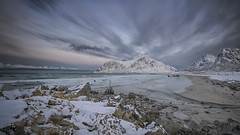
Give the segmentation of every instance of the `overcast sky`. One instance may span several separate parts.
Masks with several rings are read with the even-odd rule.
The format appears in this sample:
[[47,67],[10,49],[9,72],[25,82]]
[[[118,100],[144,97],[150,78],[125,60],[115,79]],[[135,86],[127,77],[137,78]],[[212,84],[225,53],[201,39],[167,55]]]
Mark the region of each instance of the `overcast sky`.
[[198,0],[127,0],[14,0],[0,0],[0,63],[18,64],[38,66],[74,66],[86,68],[90,67],[95,68],[107,61],[112,60],[129,60],[143,55],[147,55],[155,59],[178,68],[184,67],[203,55],[207,53],[216,55],[223,48],[240,48],[240,0]]

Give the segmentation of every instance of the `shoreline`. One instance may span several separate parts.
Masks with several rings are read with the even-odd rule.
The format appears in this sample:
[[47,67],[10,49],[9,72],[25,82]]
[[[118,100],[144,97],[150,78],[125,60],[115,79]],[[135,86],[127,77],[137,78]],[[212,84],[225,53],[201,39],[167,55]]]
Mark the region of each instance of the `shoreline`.
[[212,103],[226,105],[233,105],[240,106],[240,93],[239,91],[231,90],[227,85],[223,84],[221,84],[221,81],[214,80],[207,78],[209,77],[191,76],[187,76],[193,83],[191,86],[187,87],[185,91],[178,94],[180,95],[187,98],[199,101],[200,102]]
[[[104,92],[96,91],[95,87],[91,90],[91,86],[88,82],[82,89],[75,89],[68,90],[68,88],[63,86],[58,86],[50,87],[43,85],[35,89],[24,92],[8,94],[0,93],[2,103],[7,104],[8,102],[21,103],[22,108],[18,108],[18,113],[10,117],[12,124],[0,129],[2,133],[18,132],[25,133],[45,132],[46,129],[48,133],[61,132],[62,134],[65,130],[69,133],[77,134],[81,133],[94,134],[100,133],[104,134],[108,132],[112,133],[116,132],[122,134],[145,134],[149,133],[172,134],[221,134],[225,133],[240,134],[240,118],[239,114],[240,110],[239,104],[234,104],[238,98],[239,91],[233,90],[233,87],[220,81],[212,80],[206,77],[196,76],[185,76],[193,82],[191,86],[187,87],[185,91],[180,93],[169,92],[165,95],[173,99],[170,100],[157,100],[150,98],[148,94],[143,95],[134,93],[127,93],[123,94],[109,90]],[[101,125],[101,121],[112,122],[113,119],[116,123],[110,127],[105,124]],[[154,83],[145,82],[147,87],[154,88],[151,85],[158,83],[158,81],[151,81]],[[231,96],[233,92],[235,98],[230,99],[225,97]],[[117,86],[127,90],[132,87]],[[55,128],[47,128],[49,124]],[[150,93],[155,94],[150,88]],[[165,93],[158,92],[157,94],[163,94]],[[222,91],[225,94],[219,95]],[[5,105],[1,104],[2,109]],[[99,112],[94,108],[98,108]],[[0,113],[0,116],[5,116]],[[15,132],[14,128],[18,129]],[[26,127],[28,130],[24,131]],[[140,84],[134,84],[138,86]]]

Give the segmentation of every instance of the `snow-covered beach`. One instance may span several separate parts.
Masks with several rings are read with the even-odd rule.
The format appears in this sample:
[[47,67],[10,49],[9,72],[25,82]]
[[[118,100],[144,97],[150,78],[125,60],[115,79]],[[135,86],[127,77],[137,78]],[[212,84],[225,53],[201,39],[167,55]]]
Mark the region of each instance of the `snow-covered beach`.
[[[231,133],[238,134],[239,122],[240,119],[238,114],[240,107],[238,73],[229,73],[225,72],[219,73],[207,72],[201,73],[178,72],[169,74],[133,74],[111,75],[104,75],[96,77],[75,78],[67,79],[19,80],[9,80],[1,81],[1,101],[0,105],[2,109],[0,114],[1,120],[0,126],[2,134],[9,133],[9,134],[26,133],[38,134],[39,133],[48,134],[52,133],[67,134],[130,134],[141,134],[157,132],[163,134],[183,133],[186,132],[192,133],[199,132],[203,133],[207,130],[210,133],[228,133],[232,129]],[[24,88],[18,89],[18,84],[30,83],[28,82],[41,82],[43,85],[37,85],[32,88]],[[206,129],[206,127],[216,126],[216,123],[224,129]],[[9,90],[3,89],[10,84],[16,86],[15,89]],[[114,93],[104,93],[110,86],[114,91]],[[230,126],[223,126],[230,123]],[[86,86],[87,82],[89,82],[89,86]],[[89,90],[87,93],[85,87]],[[235,87],[232,86],[233,82]]]

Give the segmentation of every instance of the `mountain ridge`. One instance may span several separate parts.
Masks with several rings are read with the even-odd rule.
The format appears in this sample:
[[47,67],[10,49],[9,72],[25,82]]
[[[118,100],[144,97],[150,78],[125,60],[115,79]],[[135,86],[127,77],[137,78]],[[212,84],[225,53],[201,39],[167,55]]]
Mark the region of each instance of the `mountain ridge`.
[[148,56],[143,56],[141,57],[133,60],[123,61],[110,61],[103,64],[100,68],[95,71],[95,73],[166,73],[173,72],[177,71],[174,67],[167,65],[159,61],[153,59]]
[[224,48],[218,53],[217,57],[214,56],[210,54],[206,54],[196,61],[191,64],[191,65],[186,67],[185,70],[190,71],[209,71],[207,70],[216,71],[240,71],[240,49],[238,48]]

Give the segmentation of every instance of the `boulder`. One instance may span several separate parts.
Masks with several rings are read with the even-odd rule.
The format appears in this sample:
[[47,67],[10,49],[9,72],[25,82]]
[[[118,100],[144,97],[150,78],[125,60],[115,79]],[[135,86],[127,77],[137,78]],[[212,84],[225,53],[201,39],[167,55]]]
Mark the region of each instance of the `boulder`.
[[48,105],[57,105],[56,102],[57,101],[49,100],[48,103]]
[[4,97],[4,95],[0,90],[0,97]]
[[63,116],[59,115],[51,115],[48,121],[49,122],[51,122],[55,125],[57,125],[68,128],[72,128],[76,130],[80,130],[79,129],[77,126],[70,122],[63,119]]
[[35,91],[32,92],[33,96],[42,96],[43,95],[39,89],[37,88],[36,87]]
[[191,118],[189,116],[180,111],[177,111],[173,113],[174,117],[175,117],[181,120],[189,120]]
[[135,94],[133,93],[129,93],[128,96],[129,99],[135,99]]
[[16,134],[27,135],[27,134],[24,130],[24,126],[28,125],[27,124],[27,123],[26,119],[22,119],[21,121],[18,121],[14,123],[15,129],[14,133]]
[[112,95],[110,94],[114,95],[114,91],[112,87],[110,87],[106,89],[105,92],[106,95]]
[[68,87],[64,86],[58,86],[60,87],[56,88],[56,91],[67,91],[68,89]]
[[49,87],[47,86],[41,85],[41,90],[49,90]]
[[91,91],[91,87],[89,82],[88,81],[85,85],[77,94],[77,95],[81,96],[79,95],[84,96],[89,96],[89,95]]

